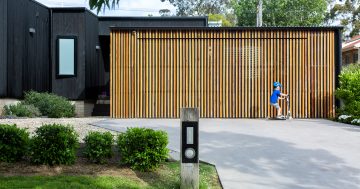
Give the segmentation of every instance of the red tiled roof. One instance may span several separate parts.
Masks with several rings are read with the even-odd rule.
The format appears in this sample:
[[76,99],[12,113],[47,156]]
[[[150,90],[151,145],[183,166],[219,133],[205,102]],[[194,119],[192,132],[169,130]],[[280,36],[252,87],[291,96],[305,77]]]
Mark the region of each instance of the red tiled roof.
[[360,46],[360,35],[356,35],[358,36],[355,36],[348,41],[343,44],[342,50],[344,51],[352,49],[355,47],[355,48],[359,48]]
[[360,39],[360,35],[355,35],[357,36],[352,37],[348,42],[354,41]]

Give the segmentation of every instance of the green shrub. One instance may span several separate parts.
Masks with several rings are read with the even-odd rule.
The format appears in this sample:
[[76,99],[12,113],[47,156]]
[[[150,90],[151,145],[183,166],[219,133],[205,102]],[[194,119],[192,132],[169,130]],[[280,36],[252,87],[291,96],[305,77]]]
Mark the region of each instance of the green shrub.
[[24,102],[26,104],[32,104],[39,109],[43,116],[44,115],[52,118],[69,117],[74,117],[75,115],[75,106],[70,103],[66,98],[58,96],[54,94],[48,93],[40,93],[32,91],[25,93]]
[[351,123],[351,124],[360,126],[360,118],[356,118],[352,120]]
[[31,139],[30,154],[30,159],[32,163],[39,164],[45,164],[52,165],[65,164],[67,165],[75,163],[76,154],[76,150],[79,145],[78,140],[78,136],[72,126],[66,126],[59,124],[53,124],[51,125],[44,125],[40,127],[35,131],[36,135]]
[[341,116],[337,117],[337,121],[344,123],[350,124],[351,122],[354,118],[353,116],[345,115],[339,115]]
[[168,157],[168,148],[167,150],[168,138],[167,133],[163,131],[155,131],[151,129],[141,128],[129,128],[125,133],[121,133],[118,137],[117,143],[122,159],[123,163],[129,164],[132,168],[137,170],[144,171],[149,171],[153,170],[158,167],[161,162],[165,161]]
[[24,129],[17,128],[16,125],[14,125],[0,124],[0,161],[5,162],[14,162],[20,160],[26,153],[28,149],[29,141],[29,133]]
[[15,105],[5,105],[4,108],[4,115],[22,117],[37,117],[41,116],[41,114],[38,108],[37,108],[33,105],[28,105],[23,103],[19,103]]
[[91,161],[97,163],[104,163],[106,162],[105,158],[111,158],[113,154],[112,150],[112,146],[114,142],[114,140],[113,135],[109,132],[102,133],[98,132],[91,132],[84,138],[85,144],[85,149],[84,153],[87,158]]
[[344,104],[344,106],[340,108],[340,110],[341,114],[350,115],[359,117],[360,115],[360,64],[351,64],[351,65],[344,67],[339,77],[340,85],[340,86],[336,91],[336,98],[341,99]]

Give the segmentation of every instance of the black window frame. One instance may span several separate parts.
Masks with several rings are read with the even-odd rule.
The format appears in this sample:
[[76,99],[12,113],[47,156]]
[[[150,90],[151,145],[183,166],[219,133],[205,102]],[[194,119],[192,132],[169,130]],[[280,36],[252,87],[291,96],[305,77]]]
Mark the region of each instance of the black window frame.
[[[56,78],[68,78],[77,77],[77,61],[78,53],[77,36],[69,35],[66,36],[62,35],[58,35],[56,38],[56,74]],[[59,43],[60,39],[73,39],[74,41],[74,74],[60,74],[59,71],[60,62],[59,61],[59,52],[60,48],[59,47]]]

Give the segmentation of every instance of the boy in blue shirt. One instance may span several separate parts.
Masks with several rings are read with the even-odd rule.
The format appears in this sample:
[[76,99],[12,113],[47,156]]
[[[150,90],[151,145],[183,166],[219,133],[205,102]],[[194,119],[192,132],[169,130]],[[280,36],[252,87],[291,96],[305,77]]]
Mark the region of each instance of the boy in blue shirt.
[[270,98],[270,104],[276,108],[277,110],[277,118],[283,118],[283,116],[281,114],[281,108],[278,103],[278,99],[286,99],[281,97],[287,97],[287,94],[281,93],[280,88],[283,86],[278,82],[274,82],[273,87],[274,85],[274,89],[272,94]]

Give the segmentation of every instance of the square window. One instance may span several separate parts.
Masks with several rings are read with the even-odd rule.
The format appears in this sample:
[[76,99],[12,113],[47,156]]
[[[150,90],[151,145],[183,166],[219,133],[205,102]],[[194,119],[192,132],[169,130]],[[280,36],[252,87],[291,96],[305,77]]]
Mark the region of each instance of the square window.
[[76,77],[77,57],[77,38],[74,36],[59,36],[57,37],[57,41],[56,64],[57,62],[56,69],[56,74],[58,78],[67,77]]

